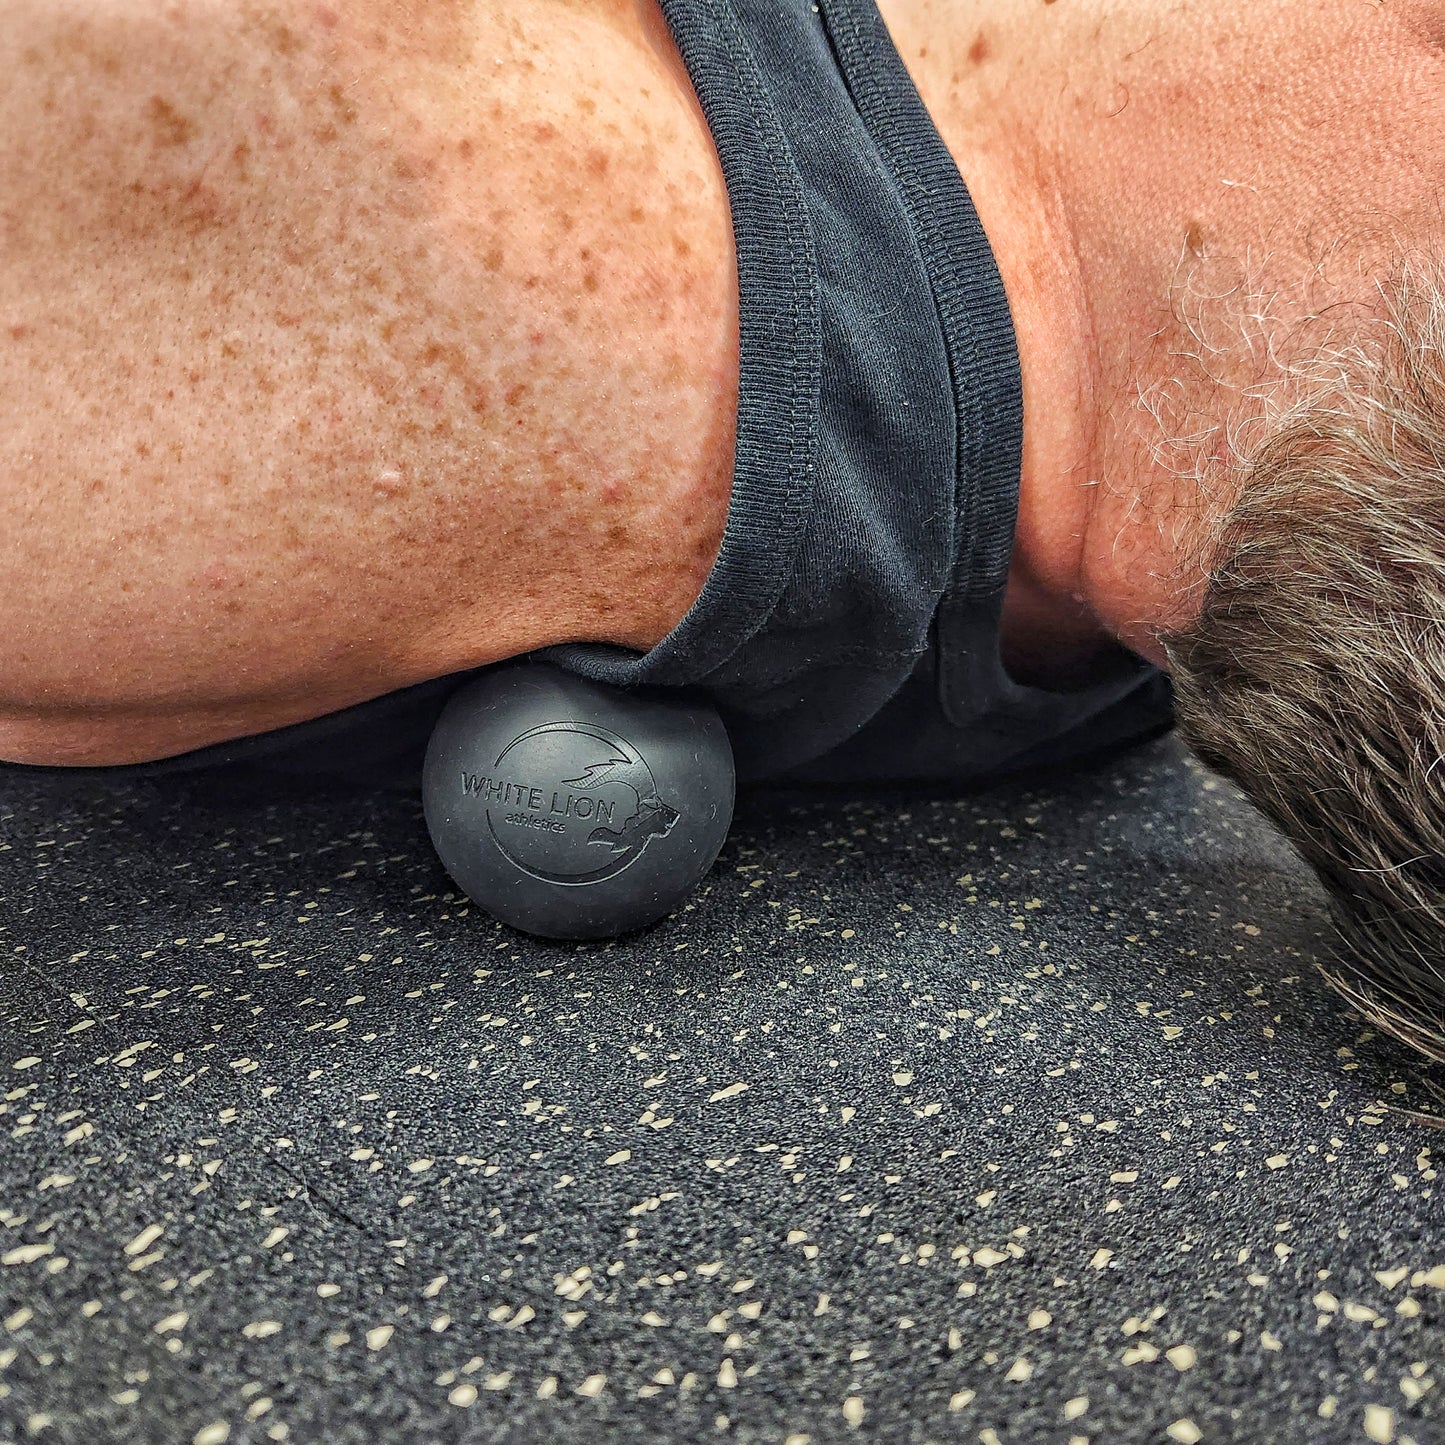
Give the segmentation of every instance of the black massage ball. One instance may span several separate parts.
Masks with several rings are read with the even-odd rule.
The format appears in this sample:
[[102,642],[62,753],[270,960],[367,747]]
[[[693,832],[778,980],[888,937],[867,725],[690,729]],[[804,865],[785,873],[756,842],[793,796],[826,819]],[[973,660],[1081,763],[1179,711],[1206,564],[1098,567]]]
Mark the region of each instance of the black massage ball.
[[430,740],[423,772],[424,809],[431,839],[447,872],[471,899],[495,918],[531,934],[562,940],[615,936],[651,924],[684,902],[713,864],[727,835],[733,812],[735,780],[731,743],[716,710],[704,700],[598,685],[546,664],[527,662],[491,667],[450,697]]

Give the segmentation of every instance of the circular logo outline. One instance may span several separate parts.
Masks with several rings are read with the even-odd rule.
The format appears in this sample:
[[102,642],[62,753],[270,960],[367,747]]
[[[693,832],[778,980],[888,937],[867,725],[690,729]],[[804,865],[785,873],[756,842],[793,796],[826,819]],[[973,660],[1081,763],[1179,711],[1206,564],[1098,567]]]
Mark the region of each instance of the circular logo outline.
[[[633,744],[600,724],[571,720],[545,723],[529,729],[513,739],[499,755],[492,767],[499,768],[506,756],[523,743],[538,736],[559,733],[581,734],[620,752],[626,765],[641,768],[647,779],[647,794],[638,789],[640,811],[625,821],[614,844],[595,837],[598,831],[613,832],[609,829],[595,829],[589,840],[620,850],[619,855],[597,869],[581,874],[554,873],[522,860],[505,844],[492,819],[492,803],[483,804],[489,832],[499,852],[518,870],[545,883],[566,887],[588,886],[613,879],[635,863],[655,837],[667,837],[682,814],[659,797],[653,772],[642,754]],[[575,785],[579,780],[560,779],[565,784]],[[629,839],[629,824],[634,835]]]

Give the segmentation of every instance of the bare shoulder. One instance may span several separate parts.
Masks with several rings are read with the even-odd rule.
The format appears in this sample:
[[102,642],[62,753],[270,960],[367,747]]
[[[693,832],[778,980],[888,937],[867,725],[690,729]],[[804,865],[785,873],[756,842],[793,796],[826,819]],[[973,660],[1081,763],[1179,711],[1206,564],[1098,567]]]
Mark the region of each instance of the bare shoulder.
[[736,292],[727,198],[705,126],[654,6],[542,0],[436,0],[429,4],[116,0],[0,0],[0,195],[0,666],[0,758],[100,763],[136,761],[317,715],[422,680],[571,636],[650,644],[687,608],[714,557],[725,515],[735,411]]

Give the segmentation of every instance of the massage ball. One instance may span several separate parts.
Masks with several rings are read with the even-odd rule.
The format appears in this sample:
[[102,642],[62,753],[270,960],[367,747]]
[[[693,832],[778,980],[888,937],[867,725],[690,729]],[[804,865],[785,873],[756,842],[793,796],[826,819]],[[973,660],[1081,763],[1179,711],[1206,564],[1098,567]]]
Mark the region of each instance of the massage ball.
[[622,934],[654,923],[684,902],[711,867],[724,843],[734,810],[735,772],[729,739],[717,711],[705,700],[596,684],[547,664],[521,661],[487,669],[449,698],[429,742],[423,773],[424,811],[433,846],[449,875],[480,908],[513,928],[551,939],[596,939]]

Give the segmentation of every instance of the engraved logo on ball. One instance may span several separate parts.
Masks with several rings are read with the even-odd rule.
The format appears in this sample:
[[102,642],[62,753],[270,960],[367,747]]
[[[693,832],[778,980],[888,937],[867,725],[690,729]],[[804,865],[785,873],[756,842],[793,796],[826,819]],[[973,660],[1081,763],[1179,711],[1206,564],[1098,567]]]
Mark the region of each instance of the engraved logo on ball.
[[545,882],[566,885],[591,885],[616,877],[636,861],[654,839],[667,836],[682,814],[658,796],[655,780],[643,756],[620,735],[593,723],[566,721],[545,724],[523,732],[502,751],[488,774],[463,773],[463,794],[483,803],[491,836],[501,853],[518,869]]

